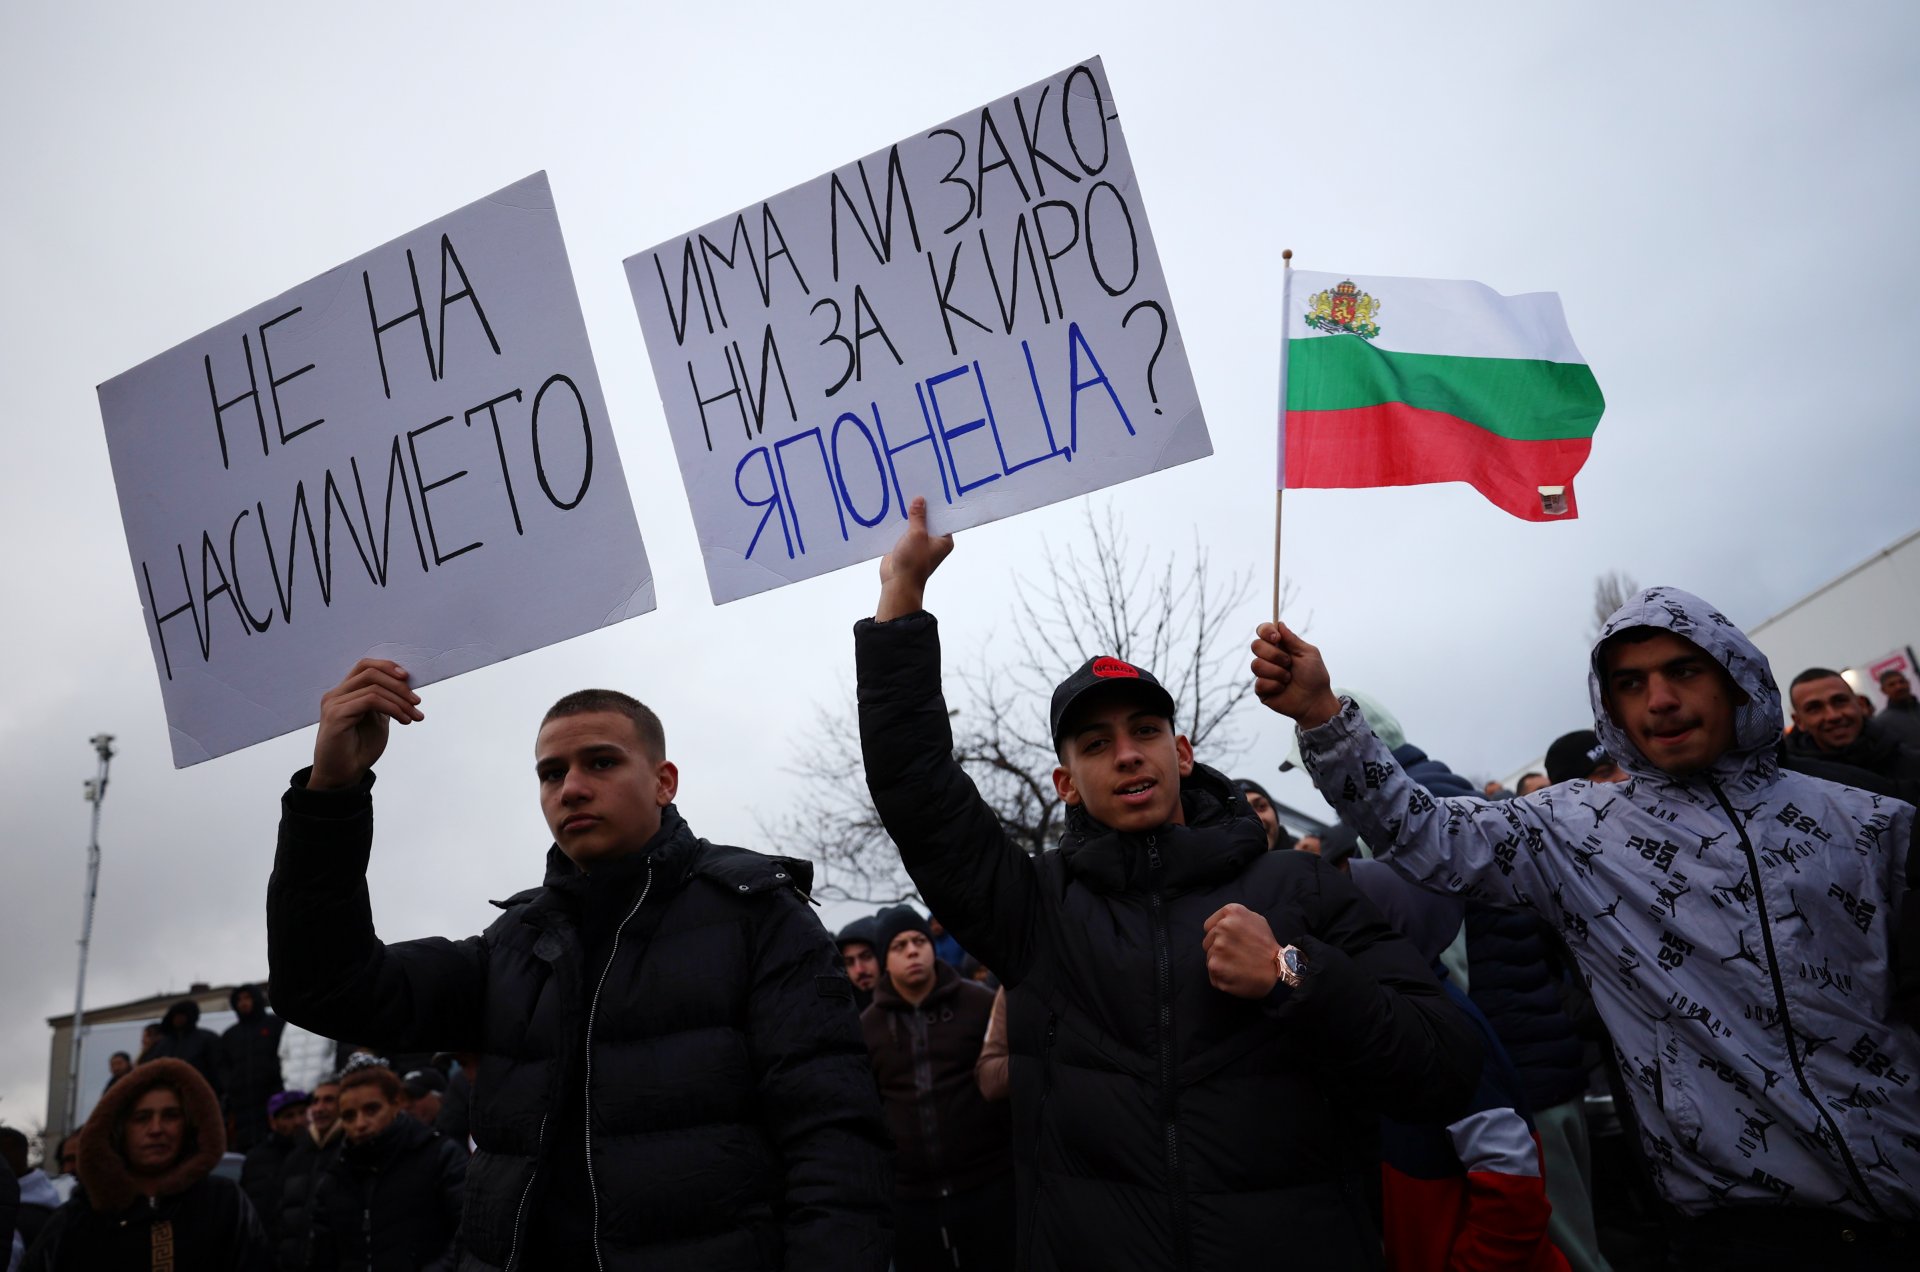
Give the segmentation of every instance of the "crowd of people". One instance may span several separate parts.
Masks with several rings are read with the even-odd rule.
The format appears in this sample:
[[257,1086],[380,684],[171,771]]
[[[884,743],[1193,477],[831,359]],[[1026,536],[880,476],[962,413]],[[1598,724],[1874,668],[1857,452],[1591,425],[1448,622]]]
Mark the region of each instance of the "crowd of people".
[[[855,640],[862,752],[871,797],[927,909],[892,904],[829,935],[812,913],[809,864],[702,840],[680,815],[663,722],[625,693],[587,689],[557,701],[535,735],[535,772],[552,842],[541,883],[509,898],[481,936],[382,944],[370,919],[373,771],[392,730],[426,718],[402,666],[367,658],[324,698],[313,761],[286,789],[268,912],[273,1013],[260,986],[234,992],[238,1024],[216,1039],[183,1002],[123,1067],[83,1129],[50,1155],[79,1184],[64,1204],[17,1134],[0,1133],[13,1182],[0,1202],[22,1268],[898,1269],[1351,1269],[1904,1268],[1920,1265],[1920,906],[1908,879],[1920,786],[1920,707],[1903,672],[1885,675],[1881,712],[1825,667],[1796,674],[1783,697],[1763,654],[1713,606],[1673,588],[1643,591],[1605,624],[1586,669],[1595,725],[1560,737],[1514,791],[1481,788],[1414,744],[1383,705],[1333,687],[1324,655],[1282,624],[1263,624],[1252,644],[1251,693],[1297,726],[1295,755],[1337,816],[1322,834],[1294,838],[1262,782],[1219,773],[1176,731],[1176,700],[1149,669],[1101,655],[1066,674],[1047,704],[1066,828],[1054,850],[1022,851],[955,759],[927,585],[953,541],[929,536],[918,500]],[[321,1035],[377,1043],[310,1091],[285,1090],[273,1053],[281,1016]],[[1585,1110],[1613,1098],[1634,1229],[1624,1241]],[[246,1153],[237,1181],[217,1169],[229,1141]]]

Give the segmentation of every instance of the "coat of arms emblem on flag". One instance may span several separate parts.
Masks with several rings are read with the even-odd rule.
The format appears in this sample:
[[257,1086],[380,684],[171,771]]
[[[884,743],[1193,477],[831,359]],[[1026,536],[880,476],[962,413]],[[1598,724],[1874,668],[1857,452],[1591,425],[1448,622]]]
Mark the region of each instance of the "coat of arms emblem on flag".
[[1331,334],[1353,334],[1369,341],[1380,334],[1380,327],[1373,320],[1381,306],[1378,300],[1358,288],[1349,278],[1333,288],[1312,294],[1308,300],[1308,309],[1305,320],[1309,327]]

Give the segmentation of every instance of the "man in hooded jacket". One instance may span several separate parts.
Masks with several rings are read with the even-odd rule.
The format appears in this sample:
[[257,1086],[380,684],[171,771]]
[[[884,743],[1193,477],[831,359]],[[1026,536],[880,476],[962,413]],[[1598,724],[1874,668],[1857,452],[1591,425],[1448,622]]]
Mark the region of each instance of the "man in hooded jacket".
[[102,1097],[80,1134],[78,1169],[81,1190],[50,1218],[22,1264],[22,1272],[149,1272],[160,1267],[215,1272],[267,1272],[272,1266],[264,1231],[237,1183],[211,1173],[226,1149],[218,1097],[190,1065],[167,1057],[138,1067]]
[[224,1094],[226,1086],[224,1059],[220,1036],[198,1026],[202,1008],[193,1000],[188,998],[172,1003],[161,1023],[159,1036],[152,1047],[142,1051],[141,1062],[162,1058],[174,1058],[190,1064],[219,1096]]
[[261,987],[247,983],[236,988],[229,994],[229,1004],[238,1019],[221,1034],[221,1058],[226,1081],[225,1098],[235,1126],[234,1148],[245,1154],[268,1136],[268,1100],[285,1088],[278,1050],[286,1022],[270,1011]]
[[1589,677],[1597,734],[1630,777],[1616,786],[1574,781],[1495,805],[1475,798],[1436,799],[1410,781],[1349,701],[1334,696],[1320,652],[1282,626],[1264,624],[1253,646],[1256,694],[1298,723],[1305,764],[1321,792],[1400,870],[1421,884],[1539,911],[1563,931],[1614,1041],[1649,1168],[1664,1198],[1688,1219],[1674,1230],[1674,1251],[1687,1267],[1911,1267],[1913,1224],[1920,1219],[1920,1034],[1920,907],[1907,881],[1916,819],[1913,806],[1779,768],[1780,693],[1763,655],[1730,620],[1699,598],[1668,587],[1644,591],[1609,618],[1594,649]]
[[1063,762],[1054,779],[1070,809],[1060,847],[1031,858],[1012,842],[953,755],[934,618],[922,608],[926,580],[952,543],[926,533],[925,499],[912,501],[909,528],[884,562],[877,615],[855,627],[863,758],[874,803],[927,903],[1007,987],[1020,1268],[1129,1270],[1261,1267],[1376,1268],[1381,1246],[1363,1191],[1378,1163],[1348,1160],[1349,1109],[1371,1106],[1411,1120],[1450,1119],[1472,1094],[1482,1054],[1472,1026],[1447,1001],[1424,961],[1341,876],[1307,853],[1269,852],[1266,830],[1227,778],[1192,761],[1191,747],[1174,735],[1172,697],[1141,669],[1109,657],[1088,662],[1055,692],[1053,718]]

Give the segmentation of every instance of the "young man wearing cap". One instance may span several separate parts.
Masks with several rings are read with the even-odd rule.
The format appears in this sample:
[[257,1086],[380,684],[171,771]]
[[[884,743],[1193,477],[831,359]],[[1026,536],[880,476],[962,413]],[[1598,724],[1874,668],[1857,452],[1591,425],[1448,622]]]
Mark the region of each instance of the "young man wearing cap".
[[[1570,781],[1581,780],[1596,784],[1611,784],[1625,781],[1627,776],[1614,761],[1593,730],[1583,729],[1568,733],[1555,740],[1548,750],[1545,759],[1547,785],[1556,786]],[[1532,792],[1522,791],[1522,796]]]
[[1629,780],[1608,786],[1577,780],[1495,806],[1473,798],[1435,798],[1412,783],[1351,702],[1334,694],[1320,651],[1283,627],[1264,624],[1253,646],[1254,691],[1269,707],[1296,720],[1307,767],[1319,789],[1389,862],[1417,882],[1535,911],[1562,930],[1612,1037],[1642,1151],[1658,1191],[1685,1219],[1672,1230],[1672,1265],[1703,1269],[1911,1267],[1920,1208],[1920,1033],[1920,903],[1909,884],[1916,812],[1911,805],[1779,768],[1780,692],[1762,652],[1712,605],[1674,588],[1650,588],[1608,619],[1590,656],[1589,685],[1598,736]]
[[1007,985],[1021,1268],[1202,1269],[1265,1266],[1282,1257],[1299,1267],[1373,1267],[1380,1241],[1361,1191],[1377,1164],[1355,1162],[1344,1136],[1358,1108],[1376,1108],[1407,1120],[1449,1119],[1473,1092],[1481,1045],[1417,955],[1340,876],[1309,854],[1267,851],[1266,831],[1228,780],[1197,762],[1174,724],[1175,702],[1150,673],[1114,657],[1091,658],[1055,690],[1050,717],[1060,763],[1052,778],[1068,814],[1060,847],[1031,858],[1012,843],[953,756],[934,617],[921,608],[926,581],[953,544],[926,534],[924,499],[913,500],[908,528],[881,566],[882,591],[875,617],[856,626],[862,744],[870,792],[912,878],[955,935]]

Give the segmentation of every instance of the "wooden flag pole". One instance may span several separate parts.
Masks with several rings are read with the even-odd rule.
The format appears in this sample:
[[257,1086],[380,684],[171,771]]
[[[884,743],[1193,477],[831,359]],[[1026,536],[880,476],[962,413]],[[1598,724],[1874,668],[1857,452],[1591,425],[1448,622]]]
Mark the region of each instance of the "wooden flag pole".
[[1287,407],[1286,382],[1291,283],[1291,248],[1282,251],[1283,269],[1282,307],[1283,321],[1280,357],[1280,385],[1278,409],[1280,414],[1280,427],[1277,431],[1279,451],[1276,468],[1279,479],[1276,491],[1273,579],[1273,621],[1277,624],[1281,620],[1282,578],[1281,556],[1285,476],[1285,423]]

